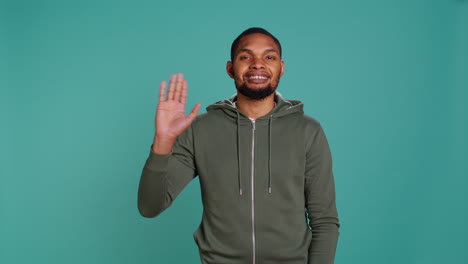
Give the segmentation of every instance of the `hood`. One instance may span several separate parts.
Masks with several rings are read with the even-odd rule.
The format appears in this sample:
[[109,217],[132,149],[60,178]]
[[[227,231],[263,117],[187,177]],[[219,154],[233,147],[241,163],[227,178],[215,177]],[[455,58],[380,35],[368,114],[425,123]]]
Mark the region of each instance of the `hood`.
[[[280,117],[294,113],[299,112],[303,113],[303,103],[299,101],[295,100],[284,100],[280,93],[275,92],[275,99],[276,105],[274,109],[269,113],[263,116],[256,119],[267,119],[271,117],[276,118]],[[208,106],[206,109],[208,111],[216,110],[217,109],[221,109],[229,116],[237,119],[238,115],[248,118],[235,107],[234,103],[237,99],[237,95],[233,95],[233,96],[227,99],[220,101]]]
[[[280,118],[298,112],[303,113],[303,103],[296,100],[284,100],[280,93],[275,92],[275,98],[276,106],[267,114],[255,120],[268,120],[269,124],[268,151],[268,193],[272,193],[271,159],[272,129],[273,123],[273,119]],[[228,115],[237,121],[237,145],[238,173],[239,195],[243,196],[243,186],[241,173],[242,169],[241,159],[240,138],[240,118],[247,119],[249,118],[239,111],[236,107],[234,103],[237,99],[237,95],[233,95],[232,97],[215,103],[207,107],[206,110],[211,111],[220,109]]]

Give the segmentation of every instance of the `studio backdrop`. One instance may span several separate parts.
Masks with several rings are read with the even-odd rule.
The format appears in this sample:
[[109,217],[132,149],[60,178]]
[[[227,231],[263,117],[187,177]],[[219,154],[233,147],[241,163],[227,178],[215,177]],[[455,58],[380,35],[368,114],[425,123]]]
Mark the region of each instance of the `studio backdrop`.
[[159,82],[168,79],[171,73],[183,72],[189,84],[188,109],[198,102],[204,107],[235,94],[234,84],[225,71],[232,41],[245,29],[258,25],[270,31],[282,42],[285,73],[278,88],[283,97],[303,101],[306,113],[320,121],[328,137],[333,157],[339,215],[341,224],[336,264],[451,263],[468,263],[468,198],[466,192],[468,185],[468,2],[459,0],[261,1],[19,1],[7,0],[0,3],[0,173],[1,177],[0,240],[0,263],[10,264],[109,263],[200,263],[197,248],[192,236],[201,221],[202,208],[198,178],[194,179],[167,210],[155,219],[140,217],[137,207],[137,191],[140,174],[152,143]]

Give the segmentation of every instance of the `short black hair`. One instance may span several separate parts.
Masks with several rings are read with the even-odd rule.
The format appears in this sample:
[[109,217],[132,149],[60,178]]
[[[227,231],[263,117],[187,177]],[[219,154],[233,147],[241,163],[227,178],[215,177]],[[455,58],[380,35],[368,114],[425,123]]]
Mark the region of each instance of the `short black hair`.
[[242,32],[233,42],[231,46],[231,61],[235,60],[234,59],[234,54],[239,45],[241,38],[248,35],[257,33],[266,35],[273,39],[273,40],[278,47],[279,49],[280,56],[281,58],[282,50],[281,45],[278,39],[265,29],[258,27],[252,27]]

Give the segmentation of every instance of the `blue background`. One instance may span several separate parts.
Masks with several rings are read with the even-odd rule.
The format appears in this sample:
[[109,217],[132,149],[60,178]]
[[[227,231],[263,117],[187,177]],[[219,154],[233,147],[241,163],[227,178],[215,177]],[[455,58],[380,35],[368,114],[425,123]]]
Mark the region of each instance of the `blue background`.
[[468,184],[468,2],[459,0],[263,1],[42,1],[2,1],[0,5],[0,67],[1,157],[0,263],[199,263],[198,251],[191,235],[200,223],[202,210],[198,180],[194,180],[177,199],[171,208],[155,219],[145,219],[138,214],[136,203],[138,182],[154,133],[153,123],[159,82],[175,72],[183,72],[189,82],[189,109],[198,101],[203,107],[236,93],[233,82],[225,72],[231,41],[247,27],[260,26],[270,30],[282,43],[286,68],[278,90],[287,98],[303,100],[307,113],[321,122],[328,136],[333,155],[338,207],[342,225],[335,263],[468,263],[468,216],[466,191]]

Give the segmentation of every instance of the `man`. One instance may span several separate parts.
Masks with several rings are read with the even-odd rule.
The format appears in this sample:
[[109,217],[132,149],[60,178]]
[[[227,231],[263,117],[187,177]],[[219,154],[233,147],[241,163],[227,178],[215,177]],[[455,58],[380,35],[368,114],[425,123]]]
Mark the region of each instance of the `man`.
[[207,112],[197,117],[200,104],[196,104],[189,115],[184,115],[187,96],[187,83],[181,74],[172,75],[166,97],[166,83],[162,81],[156,117],[156,132],[151,151],[142,173],[138,196],[138,208],[144,217],[155,217],[168,207],[189,181],[198,175],[200,179],[204,209],[201,225],[193,235],[199,248],[201,260],[203,264],[270,263],[311,263],[318,264],[333,263],[338,235],[338,222],[330,154],[327,140],[319,123],[303,113],[303,104],[298,101],[283,99],[275,90],[284,71],[284,63],[281,59],[281,46],[278,40],[266,30],[259,28],[250,28],[242,33],[232,44],[231,59],[226,66],[227,74],[236,81],[237,95],[209,106]]

